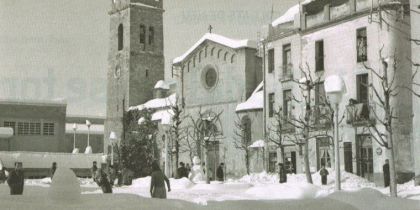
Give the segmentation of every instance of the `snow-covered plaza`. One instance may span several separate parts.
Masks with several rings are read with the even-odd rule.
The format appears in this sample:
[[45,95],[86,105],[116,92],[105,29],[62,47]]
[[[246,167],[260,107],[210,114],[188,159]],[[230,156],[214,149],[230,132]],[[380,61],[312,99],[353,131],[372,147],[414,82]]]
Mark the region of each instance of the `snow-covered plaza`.
[[[170,179],[172,191],[168,193],[168,200],[150,199],[149,187],[150,183],[150,177],[136,179],[131,186],[113,187],[114,194],[104,195],[98,186],[90,179],[79,179],[82,192],[81,201],[72,203],[63,198],[63,202],[49,200],[48,192],[51,182],[50,178],[30,180],[26,180],[25,189],[23,196],[9,196],[7,185],[0,185],[2,208],[9,209],[54,209],[58,208],[64,209],[188,209],[308,209],[357,209],[420,209],[420,186],[415,187],[413,181],[398,186],[400,199],[388,197],[389,188],[375,187],[374,184],[352,174],[342,173],[342,185],[343,191],[338,193],[334,192],[334,176],[330,175],[327,186],[322,186],[319,174],[313,174],[314,185],[306,184],[305,174],[289,175],[287,184],[278,184],[278,177],[274,174],[264,173],[248,175],[238,179],[228,179],[225,183],[215,182],[208,184],[194,184],[188,179]],[[335,174],[331,170],[329,174]]]

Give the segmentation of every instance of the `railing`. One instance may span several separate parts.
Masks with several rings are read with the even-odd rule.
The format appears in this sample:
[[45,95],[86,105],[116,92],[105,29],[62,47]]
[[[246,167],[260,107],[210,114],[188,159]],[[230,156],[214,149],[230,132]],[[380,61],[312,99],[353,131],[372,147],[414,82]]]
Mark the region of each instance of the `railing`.
[[371,113],[371,109],[374,108],[368,103],[355,103],[357,104],[353,104],[346,106],[347,114],[347,120],[346,120],[348,124],[352,124],[354,126],[359,126],[366,125],[372,123],[374,123],[374,118]]
[[293,79],[293,68],[291,64],[286,64],[288,65],[283,65],[282,72],[282,78],[281,76],[280,81],[288,81]]

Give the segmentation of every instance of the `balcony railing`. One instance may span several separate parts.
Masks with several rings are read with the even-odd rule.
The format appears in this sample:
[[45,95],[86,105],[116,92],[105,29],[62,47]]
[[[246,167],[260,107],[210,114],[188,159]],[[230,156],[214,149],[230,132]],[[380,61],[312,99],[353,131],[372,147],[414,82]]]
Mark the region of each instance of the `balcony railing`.
[[354,103],[356,104],[347,105],[346,109],[347,111],[347,116],[346,120],[348,124],[352,124],[354,126],[361,126],[370,124],[375,122],[375,120],[373,116],[372,115],[371,111],[373,107],[368,103]]
[[293,79],[293,71],[292,64],[287,64],[289,65],[283,65],[282,76],[280,79],[280,81],[288,81]]

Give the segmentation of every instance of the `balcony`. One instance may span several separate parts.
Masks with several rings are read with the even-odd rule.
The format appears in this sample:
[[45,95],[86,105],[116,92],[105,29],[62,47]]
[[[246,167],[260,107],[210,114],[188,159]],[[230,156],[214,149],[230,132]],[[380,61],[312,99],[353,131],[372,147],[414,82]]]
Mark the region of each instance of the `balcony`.
[[282,82],[284,82],[288,81],[293,80],[293,68],[292,64],[286,64],[288,65],[283,65],[282,71],[282,75],[280,79],[278,79]]
[[373,107],[368,103],[354,103],[346,106],[347,113],[346,120],[347,124],[350,124],[356,127],[362,126],[366,126],[375,122],[375,120],[371,113],[371,111]]

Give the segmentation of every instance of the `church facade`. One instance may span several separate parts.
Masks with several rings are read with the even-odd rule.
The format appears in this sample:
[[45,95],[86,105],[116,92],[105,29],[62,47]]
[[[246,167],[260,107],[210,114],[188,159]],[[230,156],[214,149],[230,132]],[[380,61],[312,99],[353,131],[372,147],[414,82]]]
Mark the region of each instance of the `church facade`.
[[[239,176],[246,173],[244,151],[237,148],[236,142],[241,141],[238,129],[236,125],[242,121],[241,115],[235,112],[238,104],[245,102],[253,93],[255,89],[262,81],[261,59],[257,55],[256,42],[248,40],[235,40],[217,34],[207,33],[183,55],[173,60],[174,72],[178,76],[177,95],[186,115],[195,120],[197,124],[207,130],[211,130],[211,134],[204,133],[196,138],[201,138],[199,148],[195,152],[205,163],[210,171],[210,176],[214,177],[215,170],[220,163],[225,163],[225,170],[227,175]],[[262,138],[262,129],[254,133],[250,141],[255,141]],[[190,163],[188,156],[180,159]],[[206,154],[204,147],[208,148]],[[187,123],[193,123],[187,120]]]
[[116,133],[120,141],[122,138],[122,126],[123,114],[131,106],[142,104],[153,98],[153,88],[157,81],[164,79],[163,28],[163,0],[114,0],[111,4],[111,10],[109,11],[110,21],[110,31],[107,80],[107,102],[104,138],[104,152],[108,153],[108,146],[110,145],[109,136],[112,131]]

